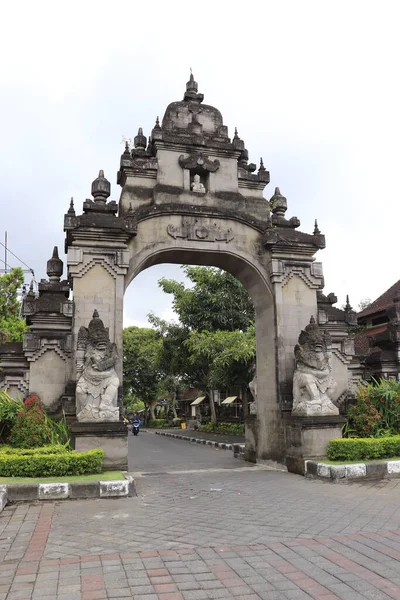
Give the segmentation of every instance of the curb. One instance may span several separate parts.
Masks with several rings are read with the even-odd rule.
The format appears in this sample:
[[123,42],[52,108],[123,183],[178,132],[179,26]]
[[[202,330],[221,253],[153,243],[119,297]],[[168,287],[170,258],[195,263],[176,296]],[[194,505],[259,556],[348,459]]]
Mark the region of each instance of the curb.
[[235,458],[244,458],[244,452],[245,444],[241,444],[235,443],[234,444],[219,442],[213,440],[209,440],[175,434],[167,432],[155,431],[155,434],[182,440],[188,441],[194,443],[206,445],[218,448],[220,449],[233,450]]
[[305,461],[305,476],[309,478],[316,478],[325,480],[329,479],[335,481],[373,479],[383,479],[400,477],[400,460],[379,462],[380,463],[364,463],[336,465],[331,465],[311,460]]
[[10,502],[44,500],[50,500],[52,501],[70,499],[101,498],[120,497],[131,497],[136,496],[136,492],[135,483],[132,477],[125,475],[126,480],[96,481],[65,483],[22,484],[0,485],[0,513],[9,501]]

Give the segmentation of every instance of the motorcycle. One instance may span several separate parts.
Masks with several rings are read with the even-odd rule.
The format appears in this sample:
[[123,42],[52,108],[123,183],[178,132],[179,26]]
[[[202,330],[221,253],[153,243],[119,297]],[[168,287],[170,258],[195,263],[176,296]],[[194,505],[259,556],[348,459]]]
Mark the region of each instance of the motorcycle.
[[134,436],[137,436],[139,434],[139,430],[140,426],[139,422],[134,422],[132,425],[132,432]]

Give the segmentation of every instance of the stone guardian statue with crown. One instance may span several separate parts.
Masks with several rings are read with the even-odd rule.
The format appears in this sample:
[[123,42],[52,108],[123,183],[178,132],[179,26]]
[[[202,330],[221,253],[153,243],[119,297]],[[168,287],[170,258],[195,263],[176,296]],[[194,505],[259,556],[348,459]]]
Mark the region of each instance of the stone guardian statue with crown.
[[338,415],[340,410],[331,401],[337,385],[332,376],[332,371],[330,362],[331,352],[331,336],[316,324],[314,317],[311,317],[310,322],[300,334],[295,350],[296,365],[293,382],[293,404],[292,415],[299,416],[315,416]]
[[109,341],[109,332],[99,317],[96,309],[88,327],[81,327],[78,334],[77,349],[77,373],[81,375],[78,380],[76,390],[77,412],[77,419],[81,422],[106,422],[119,420],[119,409],[117,405],[119,381],[115,368],[118,357],[116,346]]

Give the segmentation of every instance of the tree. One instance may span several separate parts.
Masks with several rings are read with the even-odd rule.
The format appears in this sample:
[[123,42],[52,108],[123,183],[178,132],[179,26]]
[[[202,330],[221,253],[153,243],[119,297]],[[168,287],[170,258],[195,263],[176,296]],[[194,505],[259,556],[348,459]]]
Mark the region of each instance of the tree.
[[254,307],[246,289],[235,277],[219,269],[207,267],[186,267],[182,269],[193,284],[190,288],[174,280],[161,279],[158,284],[165,292],[173,295],[173,307],[179,318],[180,325],[163,322],[152,315],[150,319],[163,337],[163,352],[171,373],[194,386],[207,390],[210,398],[211,416],[212,422],[217,422],[212,389],[222,389],[235,385],[242,387],[244,399],[250,377],[250,366],[255,356]]
[[22,268],[16,267],[11,272],[0,276],[0,343],[15,341],[22,341],[23,335],[27,329],[26,321],[20,317],[20,303],[18,297],[18,290],[23,285],[24,279],[24,274]]
[[362,298],[359,303],[358,308],[360,312],[362,311],[369,306],[372,302],[370,298],[366,297],[367,298]]
[[212,389],[228,388],[234,385],[241,387],[245,414],[247,413],[247,392],[248,382],[252,379],[251,366],[255,358],[256,350],[255,327],[251,326],[245,331],[216,331],[212,332],[206,331],[200,332],[192,331],[185,343],[190,352],[189,359],[189,364],[195,367],[197,373],[203,373],[201,382],[208,391],[210,400],[212,423],[216,422],[215,406],[212,397]]
[[165,376],[159,365],[159,356],[162,343],[162,339],[160,335],[156,330],[149,328],[141,328],[133,326],[124,329],[123,336],[123,365],[124,393],[128,398],[134,396],[143,401],[152,418],[155,419],[154,410],[154,404],[157,399],[160,383]]
[[174,280],[163,279],[159,280],[159,285],[165,292],[174,296],[172,305],[182,325],[190,329],[214,331],[221,330],[231,331],[240,330],[246,330],[254,320],[254,307],[247,291],[241,283],[232,275],[219,269],[211,267],[198,267],[184,266],[183,270],[188,278],[194,285],[190,288]]

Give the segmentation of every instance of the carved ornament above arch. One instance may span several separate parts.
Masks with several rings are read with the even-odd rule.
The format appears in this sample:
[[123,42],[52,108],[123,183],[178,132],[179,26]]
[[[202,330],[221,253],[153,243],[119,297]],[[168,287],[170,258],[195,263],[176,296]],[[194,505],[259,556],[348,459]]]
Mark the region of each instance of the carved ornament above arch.
[[192,153],[189,157],[185,158],[182,154],[179,158],[179,165],[184,169],[189,169],[187,170],[196,169],[201,170],[205,172],[210,172],[214,173],[218,170],[220,166],[220,162],[216,159],[212,161],[205,154],[201,153]]

